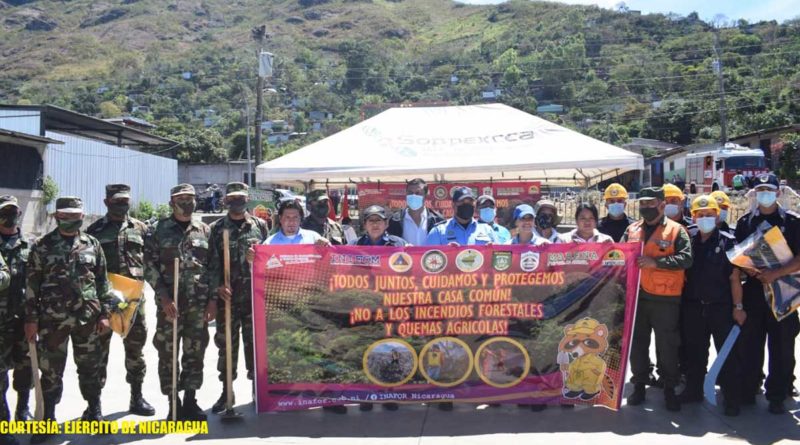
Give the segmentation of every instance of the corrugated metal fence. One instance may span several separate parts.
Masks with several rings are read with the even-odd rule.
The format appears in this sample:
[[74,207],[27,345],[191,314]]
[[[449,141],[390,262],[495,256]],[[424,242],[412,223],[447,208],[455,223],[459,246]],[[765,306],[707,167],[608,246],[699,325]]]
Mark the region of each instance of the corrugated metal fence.
[[[45,155],[45,172],[55,180],[59,188],[59,196],[77,196],[83,199],[86,214],[102,215],[107,211],[103,203],[105,196],[105,185],[113,183],[126,183],[132,187],[132,207],[142,200],[157,204],[169,202],[169,189],[177,183],[177,160],[140,152],[70,135],[48,131],[46,137],[65,142],[63,146],[50,145]],[[49,213],[55,210],[52,202],[48,208]]]

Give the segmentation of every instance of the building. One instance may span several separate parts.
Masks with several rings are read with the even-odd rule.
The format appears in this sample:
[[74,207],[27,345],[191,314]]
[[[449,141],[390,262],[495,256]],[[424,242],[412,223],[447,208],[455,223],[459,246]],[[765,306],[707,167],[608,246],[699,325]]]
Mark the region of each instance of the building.
[[224,163],[210,164],[195,164],[181,163],[178,167],[178,182],[192,184],[197,189],[198,193],[202,192],[211,184],[217,184],[224,187],[224,185],[230,182],[242,182],[251,184],[255,182],[248,182],[248,160],[237,160]]
[[781,137],[787,134],[796,134],[800,133],[800,123],[789,125],[760,130],[730,138],[729,141],[745,147],[755,148],[759,148],[764,152],[767,165],[774,170],[778,170],[777,166],[783,146],[781,141]]
[[[154,135],[140,129],[106,121],[50,105],[36,105],[28,106],[0,104],[0,128],[4,137],[0,140],[0,155],[4,160],[0,177],[0,193],[14,195],[24,202],[25,210],[33,215],[45,215],[54,211],[54,201],[43,202],[42,185],[49,176],[58,188],[58,196],[77,196],[83,199],[85,212],[90,218],[105,214],[105,185],[112,183],[126,183],[132,186],[132,207],[144,200],[157,204],[169,202],[169,189],[177,183],[177,162],[174,158],[174,149],[178,144],[174,141]],[[47,218],[32,220],[26,216],[24,222],[29,233],[40,234],[47,228]]]

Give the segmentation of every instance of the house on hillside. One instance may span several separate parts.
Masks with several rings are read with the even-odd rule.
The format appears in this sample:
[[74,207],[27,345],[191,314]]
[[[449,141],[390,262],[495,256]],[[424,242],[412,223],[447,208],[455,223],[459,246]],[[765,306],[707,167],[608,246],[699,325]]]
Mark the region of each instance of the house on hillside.
[[777,165],[780,159],[780,155],[783,148],[781,137],[787,134],[800,134],[800,123],[760,130],[729,138],[729,141],[746,147],[755,148],[759,148],[764,152],[767,165],[774,170],[777,170]]

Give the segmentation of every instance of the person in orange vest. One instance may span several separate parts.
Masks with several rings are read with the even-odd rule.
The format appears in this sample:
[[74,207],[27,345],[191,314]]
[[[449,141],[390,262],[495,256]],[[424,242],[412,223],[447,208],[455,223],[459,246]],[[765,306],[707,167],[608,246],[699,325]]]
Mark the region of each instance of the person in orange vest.
[[664,382],[664,394],[667,410],[680,411],[680,403],[675,393],[675,388],[679,383],[678,353],[680,342],[679,317],[681,296],[685,280],[685,270],[692,266],[691,242],[687,232],[680,224],[666,217],[664,211],[666,205],[663,188],[643,188],[639,194],[641,220],[628,227],[622,242],[644,242],[643,255],[636,260],[641,270],[640,285],[630,356],[634,392],[627,399],[629,405],[639,405],[645,401],[646,385],[649,381],[649,351],[651,331],[655,332],[656,350],[658,358],[658,371]]

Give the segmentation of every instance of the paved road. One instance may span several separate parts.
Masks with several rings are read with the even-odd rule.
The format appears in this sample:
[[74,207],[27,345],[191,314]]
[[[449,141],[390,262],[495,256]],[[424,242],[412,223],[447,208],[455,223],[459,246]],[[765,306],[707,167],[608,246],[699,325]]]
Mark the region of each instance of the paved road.
[[[768,415],[763,399],[756,406],[743,408],[742,416],[727,419],[716,409],[706,404],[686,405],[680,413],[670,413],[664,410],[660,390],[650,389],[647,403],[639,407],[624,407],[618,412],[597,408],[579,407],[569,411],[555,406],[538,413],[508,405],[498,408],[458,404],[452,413],[421,405],[402,406],[399,411],[389,412],[376,407],[375,411],[365,413],[352,406],[348,415],[338,415],[318,410],[254,415],[248,380],[241,378],[233,385],[238,396],[237,409],[246,415],[241,423],[223,425],[218,417],[209,413],[209,434],[200,436],[177,435],[163,436],[60,436],[46,443],[97,444],[168,444],[202,441],[235,445],[255,443],[286,444],[320,443],[329,444],[479,444],[584,443],[605,444],[674,444],[678,443],[729,444],[733,441],[759,444],[800,443],[800,405],[797,401],[787,404],[794,413],[781,416]],[[125,381],[124,355],[119,337],[113,337],[107,384],[101,400],[107,420],[147,420],[151,419],[128,414],[129,387]],[[78,390],[75,367],[70,357],[65,375],[65,392],[55,414],[60,421],[79,418],[86,405]],[[144,390],[145,396],[157,409],[156,419],[164,419],[168,410],[166,397],[161,396],[156,371],[158,355],[149,342],[146,350],[148,370]],[[200,406],[209,410],[218,397],[221,389],[216,373],[217,350],[212,341],[207,350],[204,385],[198,396]],[[155,327],[154,305],[151,301],[147,307],[148,326]],[[245,375],[243,358],[239,358],[239,376]],[[14,407],[15,393],[9,390],[9,405]],[[209,329],[213,338],[214,326]]]

